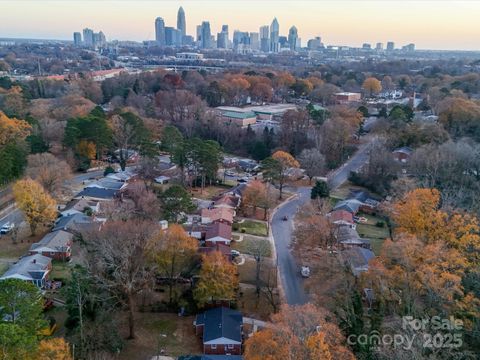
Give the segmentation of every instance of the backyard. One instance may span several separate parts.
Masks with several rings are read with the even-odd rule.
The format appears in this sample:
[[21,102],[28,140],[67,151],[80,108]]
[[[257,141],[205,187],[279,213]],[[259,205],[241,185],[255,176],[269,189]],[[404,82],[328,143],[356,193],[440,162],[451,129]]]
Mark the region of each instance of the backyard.
[[266,222],[261,221],[257,221],[245,219],[241,221],[233,224],[233,231],[235,231],[252,235],[259,236],[266,236],[268,235]]
[[[376,255],[380,255],[381,248],[384,240],[390,236],[389,229],[385,218],[380,217],[367,214],[359,213],[358,216],[363,217],[367,219],[367,223],[357,224],[356,228],[358,233],[360,237],[368,239],[371,241],[372,250]],[[380,226],[381,223],[384,226]]]

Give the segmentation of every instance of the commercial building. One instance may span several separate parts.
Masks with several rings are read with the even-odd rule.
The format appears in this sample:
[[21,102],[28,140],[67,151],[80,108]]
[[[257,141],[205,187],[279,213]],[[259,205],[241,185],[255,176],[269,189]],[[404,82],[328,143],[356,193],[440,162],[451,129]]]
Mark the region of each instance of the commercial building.
[[335,101],[341,104],[343,104],[351,102],[357,102],[361,100],[361,93],[345,92],[341,92],[339,93],[335,93],[334,96]]
[[393,51],[394,51],[395,46],[394,42],[387,42],[386,50],[390,52]]
[[84,29],[83,30],[83,44],[88,47],[93,47],[94,45],[94,33],[92,29],[86,28]]
[[259,30],[260,42],[260,50],[263,52],[268,52],[270,48],[269,31],[269,26],[267,25],[263,26],[261,26]]
[[166,45],[165,36],[165,24],[163,18],[159,17],[157,17],[155,21],[155,39],[158,45],[160,46],[164,46]]
[[180,7],[177,14],[177,30],[180,31],[181,35],[180,35],[182,40],[180,41],[183,41],[183,37],[187,36],[186,35],[186,24],[185,13],[183,7]]
[[296,27],[294,26],[292,26],[289,30],[288,38],[288,42],[290,49],[290,50],[295,51],[297,50],[299,46],[298,41],[298,31]]
[[278,53],[280,49],[279,38],[279,25],[278,21],[275,17],[270,27],[270,51],[274,53]]
[[165,45],[168,46],[180,46],[182,43],[182,39],[181,32],[178,30],[172,27],[165,27]]
[[78,47],[82,45],[82,36],[80,32],[74,32],[73,34],[74,46]]
[[204,49],[208,49],[212,47],[211,40],[211,34],[210,23],[207,21],[203,21],[201,27],[201,32],[200,47]]
[[321,41],[321,37],[316,37],[313,39],[308,40],[307,45],[308,49],[311,50],[318,50],[322,48],[323,46],[322,42]]

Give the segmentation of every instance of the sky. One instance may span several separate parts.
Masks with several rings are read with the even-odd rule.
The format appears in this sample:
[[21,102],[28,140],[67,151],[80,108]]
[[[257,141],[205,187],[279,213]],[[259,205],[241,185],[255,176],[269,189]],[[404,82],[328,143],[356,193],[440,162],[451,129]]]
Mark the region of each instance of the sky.
[[417,49],[480,50],[480,0],[461,1],[457,0],[430,0],[426,1],[406,0],[375,0],[371,1],[353,0],[262,0],[188,0],[184,1],[168,0],[57,0],[53,1],[31,0],[0,0],[0,37],[60,39],[71,39],[74,31],[80,31],[85,27],[104,32],[108,40],[133,40],[138,41],[154,39],[154,19],[158,16],[163,17],[167,26],[175,26],[178,7],[182,5],[186,13],[187,33],[194,36],[196,26],[206,19],[210,22],[213,35],[219,32],[222,24],[228,24],[231,38],[234,29],[258,32],[259,26],[271,23],[273,17],[277,17],[280,25],[280,34],[285,36],[292,25],[296,26],[303,45],[311,38],[321,35],[323,43],[330,45],[360,46],[365,42],[370,43],[394,41],[397,47],[414,42]]

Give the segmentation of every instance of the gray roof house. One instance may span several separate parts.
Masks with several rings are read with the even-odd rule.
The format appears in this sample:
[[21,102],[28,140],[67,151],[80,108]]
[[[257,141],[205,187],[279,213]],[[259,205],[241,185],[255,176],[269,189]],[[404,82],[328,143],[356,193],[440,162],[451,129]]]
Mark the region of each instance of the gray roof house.
[[83,214],[72,214],[74,215],[64,216],[59,218],[56,222],[54,227],[52,231],[54,232],[60,230],[72,232],[80,232],[81,230],[89,228],[95,223],[93,218],[90,217]]
[[360,201],[355,199],[347,199],[349,200],[344,200],[339,202],[335,205],[333,210],[344,210],[349,212],[353,214],[355,214],[359,211],[360,207],[364,204]]
[[17,279],[31,282],[40,288],[44,286],[51,268],[51,258],[38,254],[22,257],[18,262],[10,267],[0,278],[0,280],[13,279]]
[[194,323],[198,334],[203,334],[204,353],[218,355],[241,355],[243,315],[240,312],[226,307],[219,307],[205,311],[204,313],[198,314]]
[[354,276],[359,276],[361,272],[368,271],[368,265],[370,260],[375,257],[374,253],[367,249],[360,247],[353,247],[342,251],[342,255],[346,263],[350,268]]
[[73,234],[70,233],[63,230],[59,230],[57,231],[51,232],[46,235],[37,243],[32,244],[29,251],[30,254],[40,254],[49,257],[61,260],[62,259],[69,259],[71,255],[71,248],[73,240]]
[[76,195],[74,199],[79,199],[81,198],[89,200],[96,200],[100,201],[105,200],[111,200],[117,195],[118,191],[113,189],[109,189],[94,187],[87,187]]
[[99,203],[100,202],[91,200],[83,199],[75,199],[71,201],[62,209],[61,214],[63,216],[67,216],[77,214],[83,214],[86,208],[89,208],[95,213],[99,211]]

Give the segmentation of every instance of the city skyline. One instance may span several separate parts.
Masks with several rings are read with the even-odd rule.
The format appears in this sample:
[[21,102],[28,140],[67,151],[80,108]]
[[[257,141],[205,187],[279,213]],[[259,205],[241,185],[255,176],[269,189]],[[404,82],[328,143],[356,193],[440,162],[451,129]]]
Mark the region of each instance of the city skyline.
[[[414,42],[419,49],[480,50],[478,42],[480,31],[473,20],[480,11],[480,3],[463,1],[433,3],[428,1],[387,2],[369,1],[362,2],[342,1],[334,3],[330,1],[306,1],[274,3],[270,1],[232,1],[228,2],[206,1],[201,4],[190,1],[137,1],[134,6],[124,1],[96,1],[94,6],[85,7],[85,2],[73,1],[36,1],[21,1],[30,4],[19,11],[18,2],[2,0],[2,6],[5,10],[0,15],[0,37],[60,39],[71,39],[73,32],[86,27],[100,29],[107,35],[107,40],[155,40],[155,33],[153,23],[157,17],[164,18],[165,26],[176,27],[179,7],[183,7],[186,19],[186,34],[195,36],[197,26],[208,20],[211,34],[220,33],[222,24],[228,24],[231,30],[258,32],[260,27],[271,23],[273,18],[277,18],[280,25],[280,36],[288,36],[289,29],[294,25],[298,30],[298,37],[302,39],[302,45],[317,36],[321,36],[324,43],[331,45],[360,46],[364,43],[372,43],[394,41],[397,47]],[[47,15],[56,20],[45,23],[42,18]],[[68,18],[69,13],[75,13],[74,17]],[[404,24],[408,15],[408,27]]]

